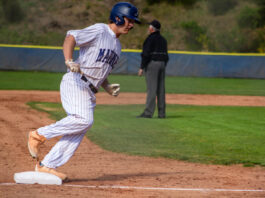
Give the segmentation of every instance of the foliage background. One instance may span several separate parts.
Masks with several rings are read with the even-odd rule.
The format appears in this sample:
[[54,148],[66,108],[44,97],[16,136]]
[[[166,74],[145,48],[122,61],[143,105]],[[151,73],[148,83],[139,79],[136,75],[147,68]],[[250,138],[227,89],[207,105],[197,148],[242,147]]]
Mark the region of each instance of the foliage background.
[[[265,28],[264,24],[265,18],[265,0],[157,0],[128,0],[139,8],[140,18],[143,23],[139,27],[137,24],[132,33],[125,36],[121,37],[123,48],[136,49],[140,49],[144,40],[147,35],[147,27],[146,22],[150,21],[155,18],[161,22],[162,26],[161,33],[165,36],[168,41],[169,50],[201,51],[224,52],[265,52]],[[66,31],[72,29],[81,29],[98,22],[107,23],[110,11],[113,5],[120,1],[114,0],[29,0],[25,1],[21,0],[0,0],[0,43],[5,44],[48,45],[55,46],[61,46],[63,42]]]

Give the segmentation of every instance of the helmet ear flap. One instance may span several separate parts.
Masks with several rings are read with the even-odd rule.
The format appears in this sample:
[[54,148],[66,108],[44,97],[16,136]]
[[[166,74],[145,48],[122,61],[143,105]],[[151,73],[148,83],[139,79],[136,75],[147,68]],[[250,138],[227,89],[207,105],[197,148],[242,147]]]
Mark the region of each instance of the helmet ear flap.
[[[115,24],[118,25],[123,25],[125,22],[124,18],[121,16],[116,16],[115,19]],[[116,17],[118,17],[118,21],[117,18]]]
[[115,23],[115,24],[119,26],[119,25],[123,25],[125,22],[125,21],[122,15],[118,14],[115,15],[115,13],[111,13],[110,18],[111,21]]

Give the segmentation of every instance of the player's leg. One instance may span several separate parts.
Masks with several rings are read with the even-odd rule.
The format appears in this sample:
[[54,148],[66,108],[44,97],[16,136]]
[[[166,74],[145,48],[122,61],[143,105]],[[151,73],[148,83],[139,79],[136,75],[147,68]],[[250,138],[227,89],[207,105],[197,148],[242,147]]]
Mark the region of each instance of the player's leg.
[[46,126],[42,127],[35,131],[31,131],[29,134],[28,146],[31,156],[38,159],[38,154],[40,145],[43,144],[48,138],[48,140],[54,137],[66,135],[64,134],[78,134],[88,130],[92,125],[93,123],[93,112],[94,106],[95,105],[91,104],[91,112],[89,117],[85,118],[81,117],[77,115],[68,115],[68,116],[53,124]]
[[44,166],[55,169],[56,168],[63,165],[64,164],[71,158],[76,150],[80,144],[86,132],[86,130],[82,133],[71,135],[66,135],[62,137],[50,151],[41,162]]
[[89,88],[85,87],[84,81],[80,80],[80,74],[74,73],[67,73],[64,77],[61,83],[60,90],[62,104],[64,108],[68,115],[68,116],[55,123],[38,129],[38,133],[48,139],[59,136],[74,134],[83,133],[84,130],[88,130],[93,124],[93,116],[95,104],[95,97]]
[[86,118],[80,117],[77,115],[69,115],[53,124],[43,127],[39,128],[38,130],[39,134],[45,136],[45,138],[49,140],[50,139],[54,137],[68,135],[72,134],[76,134],[83,133],[84,129],[86,131],[92,126],[93,122],[93,108],[94,108],[91,104],[91,116]]
[[[38,134],[48,139],[59,136],[72,135],[80,135],[80,133],[83,138],[83,134],[92,126],[93,122],[93,115],[95,104],[95,97],[93,93],[89,89],[85,87],[85,84],[82,84],[79,74],[68,73],[64,77],[61,83],[61,97],[62,103],[64,108],[68,114],[68,116],[59,121],[55,123],[38,129]],[[76,149],[71,147],[74,151]],[[77,139],[77,140],[81,141],[81,139]],[[59,152],[64,152],[62,151],[56,151]]]
[[[47,126],[51,133],[47,133],[47,139],[62,133],[63,130],[65,134],[56,144],[45,157],[42,161],[42,163],[45,167],[52,168],[56,168],[66,163],[73,155],[76,150],[80,144],[85,134],[91,127],[93,122],[93,113],[95,104],[87,105],[87,107],[90,112],[91,113],[87,114],[91,116],[84,118],[70,115],[52,125]],[[45,131],[48,129],[41,129]]]
[[36,171],[50,173],[59,176],[63,180],[67,178],[66,175],[55,170],[57,167],[61,166],[67,162],[73,155],[76,150],[80,144],[85,134],[93,124],[93,114],[95,105],[95,101],[94,94],[89,90],[86,87],[80,80],[80,75],[71,73],[65,76],[61,84],[61,95],[62,103],[64,108],[68,113],[67,117],[59,121],[54,124],[38,129],[39,133],[44,136],[48,139],[55,137],[59,135],[63,135],[63,136],[50,151],[44,158],[41,162],[36,165]]

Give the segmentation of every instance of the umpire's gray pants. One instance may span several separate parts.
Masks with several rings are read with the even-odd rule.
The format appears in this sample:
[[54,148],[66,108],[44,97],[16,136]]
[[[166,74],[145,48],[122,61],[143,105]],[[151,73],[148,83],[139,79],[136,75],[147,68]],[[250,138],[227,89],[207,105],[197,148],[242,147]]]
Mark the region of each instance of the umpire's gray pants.
[[166,106],[165,101],[165,71],[166,65],[164,61],[151,61],[148,65],[147,67],[146,74],[147,96],[146,101],[146,106],[144,112],[145,115],[153,116],[153,115],[155,111],[156,103],[156,99],[157,97],[158,116],[161,117],[165,117],[165,110]]

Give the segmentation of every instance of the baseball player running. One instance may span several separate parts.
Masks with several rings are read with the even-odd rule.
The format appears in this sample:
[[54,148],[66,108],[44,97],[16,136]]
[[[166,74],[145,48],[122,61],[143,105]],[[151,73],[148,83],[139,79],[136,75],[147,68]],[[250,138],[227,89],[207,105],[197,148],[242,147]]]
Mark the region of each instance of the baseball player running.
[[[93,123],[93,114],[96,103],[96,99],[95,95],[101,85],[111,96],[119,96],[120,84],[109,84],[107,77],[118,60],[121,52],[121,45],[119,40],[119,36],[126,34],[134,27],[134,23],[140,23],[138,16],[138,9],[130,3],[125,2],[121,2],[114,5],[111,11],[109,19],[109,24],[98,23],[80,30],[72,30],[68,31],[63,45],[63,51],[68,72],[64,75],[60,85],[60,92],[62,104],[67,116],[61,120],[53,124],[42,127],[34,131],[29,132],[28,147],[30,153],[32,157],[37,159],[35,171],[50,173],[60,177],[63,181],[67,179],[66,174],[56,171],[56,168],[62,166],[71,158],[81,142],[85,134],[91,127]],[[49,152],[41,162],[38,159],[39,148],[45,141],[58,136],[63,136]],[[73,61],[73,53],[75,45],[80,47],[79,56],[77,60]]]

